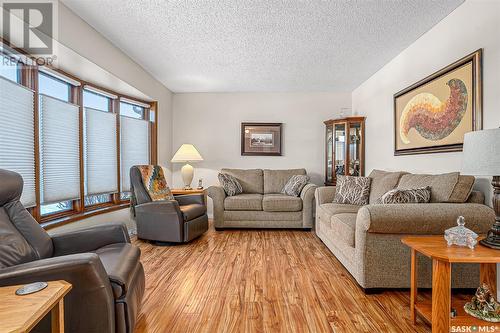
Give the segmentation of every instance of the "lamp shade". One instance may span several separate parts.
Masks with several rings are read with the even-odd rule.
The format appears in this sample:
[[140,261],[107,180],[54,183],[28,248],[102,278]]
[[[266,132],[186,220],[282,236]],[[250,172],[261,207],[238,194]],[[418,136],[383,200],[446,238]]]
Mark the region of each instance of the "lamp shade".
[[500,128],[495,129],[491,129],[466,133],[464,138],[462,171],[464,174],[488,176],[500,176]]
[[186,162],[203,161],[202,157],[195,147],[191,144],[182,144],[181,146],[174,155],[171,161],[172,162]]

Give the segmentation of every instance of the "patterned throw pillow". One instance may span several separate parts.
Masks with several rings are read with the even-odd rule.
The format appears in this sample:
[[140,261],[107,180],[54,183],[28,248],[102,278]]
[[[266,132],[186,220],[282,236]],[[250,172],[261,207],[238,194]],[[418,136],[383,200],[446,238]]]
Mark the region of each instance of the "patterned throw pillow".
[[418,188],[414,189],[395,189],[391,190],[384,194],[381,198],[380,203],[385,204],[393,204],[416,203],[429,203],[431,198],[431,187],[427,186],[427,187]]
[[142,165],[137,167],[140,171],[142,179],[144,186],[150,197],[152,201],[169,200],[174,200],[174,197],[168,185],[164,176],[162,167],[157,165]]
[[298,197],[304,187],[308,182],[309,181],[309,177],[305,175],[295,175],[291,177],[290,178],[283,188],[281,192],[282,194],[286,194],[286,195]]
[[224,173],[219,173],[218,176],[219,181],[224,190],[228,196],[233,196],[239,194],[243,192],[241,184],[240,184],[236,178],[231,175]]
[[338,175],[337,178],[336,190],[335,197],[333,203],[345,204],[362,205],[367,205],[369,201],[370,188],[371,182],[371,178],[366,177],[342,176]]

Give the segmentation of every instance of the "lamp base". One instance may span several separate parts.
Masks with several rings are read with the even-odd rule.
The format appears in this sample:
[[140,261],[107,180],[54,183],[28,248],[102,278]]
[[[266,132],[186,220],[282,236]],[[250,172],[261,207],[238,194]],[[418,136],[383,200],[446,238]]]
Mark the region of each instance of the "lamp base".
[[481,244],[487,247],[500,250],[500,176],[494,176],[492,180],[493,192],[493,196],[492,200],[493,208],[495,211],[496,217],[495,222],[492,227],[488,232],[486,238],[480,241]]
[[185,164],[181,169],[181,174],[184,185],[184,189],[187,190],[192,189],[191,186],[192,181],[194,176],[194,168],[189,164]]
[[488,230],[487,237],[481,240],[480,243],[485,246],[491,248],[500,250],[500,222],[496,221],[494,225],[493,224],[492,229]]

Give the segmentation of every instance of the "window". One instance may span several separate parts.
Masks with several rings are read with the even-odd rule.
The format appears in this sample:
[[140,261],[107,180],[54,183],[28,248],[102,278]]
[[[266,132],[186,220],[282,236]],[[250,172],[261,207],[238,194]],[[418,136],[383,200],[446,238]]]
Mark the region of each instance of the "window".
[[135,105],[125,102],[120,102],[120,115],[132,118],[140,119],[144,119],[145,115],[145,108],[141,106]]
[[84,107],[108,112],[109,110],[110,112],[110,103],[111,99],[110,98],[100,94],[84,89],[83,92],[83,103]]
[[26,207],[32,207],[36,205],[35,179],[35,166],[34,113],[34,92],[18,84],[4,78],[0,77],[0,113],[2,116],[0,119],[0,168],[15,171],[21,174],[24,180],[24,186],[21,201]]
[[69,103],[70,97],[71,85],[48,74],[39,71],[39,79],[40,139],[40,161],[41,215],[48,215],[73,209],[73,200],[79,197],[80,180],[79,169],[79,110],[77,105]]
[[155,115],[156,105],[132,100],[106,89],[98,88],[61,71],[47,67],[25,66],[19,62],[17,56],[8,62],[0,57],[0,129],[0,167],[20,173],[25,181],[21,201],[30,211],[38,222],[55,224],[58,219],[65,218],[65,222],[80,218],[85,215],[105,212],[125,204],[129,194],[128,174],[131,164],[145,164],[155,160],[156,131]]
[[67,83],[49,75],[41,72],[39,74],[39,94],[43,94],[49,96],[68,102],[70,101],[70,88],[71,86]]
[[19,71],[18,64],[16,59],[2,53],[0,53],[0,76],[1,76],[15,82],[19,83]]

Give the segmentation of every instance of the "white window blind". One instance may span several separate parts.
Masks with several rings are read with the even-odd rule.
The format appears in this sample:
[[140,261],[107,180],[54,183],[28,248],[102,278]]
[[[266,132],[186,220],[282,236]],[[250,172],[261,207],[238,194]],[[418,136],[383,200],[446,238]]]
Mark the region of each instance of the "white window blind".
[[129,176],[130,168],[135,165],[140,165],[149,164],[149,121],[120,116],[121,156],[121,177],[122,191],[125,192],[130,191],[130,181]]
[[40,140],[41,182],[41,200],[42,204],[52,203],[79,198],[80,194],[79,145],[79,107],[73,104],[69,103],[44,95],[40,95]]
[[86,195],[113,193],[118,191],[117,176],[117,159],[116,114],[108,112],[87,108],[85,110],[85,127],[86,177],[87,181],[86,188]]
[[34,139],[34,92],[18,84],[4,78],[0,78],[0,113],[1,117],[0,126],[0,168],[17,172],[23,177],[24,185],[21,201],[25,207],[32,207],[36,205],[35,182],[35,162]]

